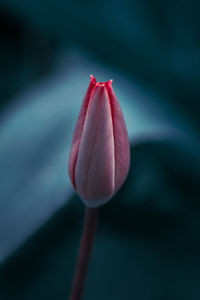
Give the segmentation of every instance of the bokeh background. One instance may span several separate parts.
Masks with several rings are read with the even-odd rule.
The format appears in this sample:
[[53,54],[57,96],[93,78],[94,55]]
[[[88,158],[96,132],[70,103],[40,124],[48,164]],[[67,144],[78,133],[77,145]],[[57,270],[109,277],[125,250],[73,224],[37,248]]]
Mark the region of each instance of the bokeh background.
[[67,172],[67,163],[73,131],[81,103],[89,82],[89,75],[94,74],[99,82],[114,79],[113,86],[119,99],[127,125],[131,144],[131,167],[126,183],[110,203],[101,208],[99,225],[85,289],[84,300],[110,299],[195,300],[200,298],[200,144],[198,139],[200,106],[200,34],[199,1],[191,0],[164,1],[150,0],[97,1],[84,0],[67,1],[43,0],[0,0],[0,300],[44,300],[67,299],[69,293],[77,252],[84,214],[84,206],[71,187]]

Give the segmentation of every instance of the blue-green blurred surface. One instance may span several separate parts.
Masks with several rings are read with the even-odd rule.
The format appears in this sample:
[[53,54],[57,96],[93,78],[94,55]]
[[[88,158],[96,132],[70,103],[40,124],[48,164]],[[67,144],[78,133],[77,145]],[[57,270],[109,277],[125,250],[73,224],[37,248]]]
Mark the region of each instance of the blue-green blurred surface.
[[200,72],[199,11],[200,5],[198,1],[114,1],[32,1],[0,0],[0,197],[0,300],[68,299],[83,220],[84,206],[71,187],[67,172],[67,163],[73,131],[82,100],[89,82],[89,75],[94,74],[99,82],[114,79],[113,84],[125,117],[131,144],[131,169],[125,185],[113,199],[101,209],[99,225],[85,290],[84,299],[135,299],[170,300],[176,299],[195,300],[200,298],[200,203],[200,157],[199,152]]

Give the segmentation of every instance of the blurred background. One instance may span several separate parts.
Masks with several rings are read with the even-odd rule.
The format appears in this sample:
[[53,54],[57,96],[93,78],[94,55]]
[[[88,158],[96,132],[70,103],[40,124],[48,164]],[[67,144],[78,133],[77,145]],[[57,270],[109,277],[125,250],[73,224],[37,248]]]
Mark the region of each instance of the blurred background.
[[113,85],[125,117],[131,144],[131,168],[125,184],[116,196],[106,205],[101,208],[99,225],[85,289],[84,299],[93,300],[108,299],[161,300],[186,299],[195,300],[200,298],[200,187],[199,121],[200,105],[200,38],[199,0],[162,1],[152,0],[95,1],[15,0],[0,0],[0,300],[44,300],[67,299],[70,290],[84,214],[84,206],[71,187],[67,172],[67,163],[73,131],[83,97],[89,83],[89,75],[93,74],[99,82],[114,79]]

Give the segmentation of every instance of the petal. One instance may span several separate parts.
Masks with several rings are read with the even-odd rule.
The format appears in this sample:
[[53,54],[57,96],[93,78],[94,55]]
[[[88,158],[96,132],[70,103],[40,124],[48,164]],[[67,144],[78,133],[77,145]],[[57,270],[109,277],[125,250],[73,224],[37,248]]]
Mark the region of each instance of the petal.
[[126,177],[128,173],[130,162],[130,149],[128,135],[126,126],[122,112],[119,103],[112,87],[112,81],[108,81],[106,85],[109,97],[111,107],[113,126],[114,135],[115,167],[115,191],[117,191],[121,186],[126,178]]
[[91,74],[90,79],[91,77],[91,81],[85,95],[81,108],[78,118],[73,137],[70,155],[69,157],[68,168],[70,178],[73,185],[76,189],[74,177],[74,172],[77,158],[79,147],[80,141],[82,134],[84,124],[85,120],[91,93],[93,89],[96,84],[96,80]]
[[75,171],[75,182],[77,190],[85,204],[91,207],[95,207],[108,201],[113,194],[114,190],[115,165],[114,154],[114,147],[113,128],[110,103],[107,91],[105,84],[97,83],[91,94],[91,98],[88,109],[85,121],[79,149]]

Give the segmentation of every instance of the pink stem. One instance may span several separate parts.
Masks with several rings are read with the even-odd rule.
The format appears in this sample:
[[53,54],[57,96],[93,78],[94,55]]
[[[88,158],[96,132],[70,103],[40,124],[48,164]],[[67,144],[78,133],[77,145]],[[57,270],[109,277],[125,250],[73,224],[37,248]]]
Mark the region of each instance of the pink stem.
[[77,263],[76,267],[70,296],[69,300],[81,300],[82,298],[87,272],[93,244],[96,232],[98,216],[98,209],[96,208],[90,208],[86,206],[85,213],[85,217],[84,226],[80,243],[79,252],[77,260]]

